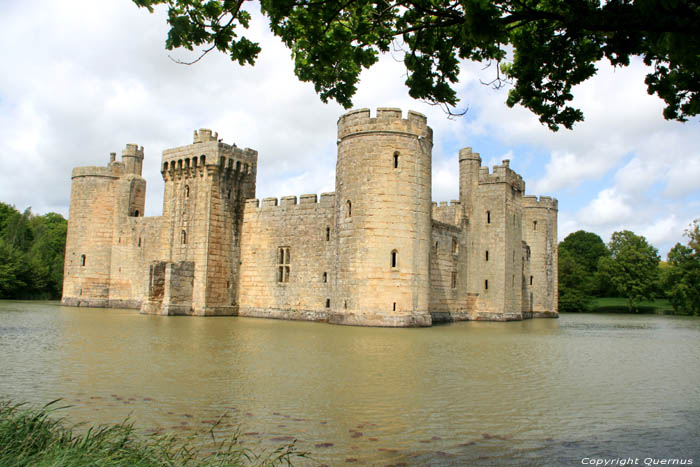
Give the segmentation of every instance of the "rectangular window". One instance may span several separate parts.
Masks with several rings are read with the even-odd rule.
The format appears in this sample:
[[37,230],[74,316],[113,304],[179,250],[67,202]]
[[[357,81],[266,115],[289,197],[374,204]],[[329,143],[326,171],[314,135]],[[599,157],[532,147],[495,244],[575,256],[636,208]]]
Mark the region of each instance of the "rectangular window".
[[290,247],[279,247],[277,257],[278,262],[277,267],[277,282],[282,283],[289,282],[290,270],[291,265],[290,262]]
[[454,289],[456,288],[457,282],[457,274],[456,272],[452,272],[451,277],[451,288]]
[[485,280],[484,286],[485,290],[488,290],[488,280]]
[[487,211],[487,223],[491,224],[491,215],[490,211]]

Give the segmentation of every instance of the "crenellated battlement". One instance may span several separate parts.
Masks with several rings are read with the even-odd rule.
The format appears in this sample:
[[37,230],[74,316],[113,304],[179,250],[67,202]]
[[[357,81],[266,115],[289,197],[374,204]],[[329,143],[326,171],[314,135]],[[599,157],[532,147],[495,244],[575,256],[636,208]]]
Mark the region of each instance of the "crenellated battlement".
[[270,197],[261,199],[249,199],[245,201],[245,212],[259,212],[264,211],[266,212],[275,210],[280,211],[285,211],[293,209],[299,214],[303,214],[303,211],[317,207],[323,208],[334,209],[335,205],[335,192],[321,193],[320,196],[315,194],[306,194],[300,195],[298,201],[296,196],[285,196],[280,198]]
[[194,132],[196,140],[193,144],[170,149],[163,151],[161,171],[164,180],[202,176],[209,174],[222,173],[226,176],[239,177],[250,175],[255,176],[257,165],[258,152],[249,148],[239,148],[235,144],[229,145],[218,140],[218,134],[206,129],[201,129]]
[[558,199],[547,196],[541,196],[539,197],[531,195],[523,196],[523,208],[544,208],[549,209],[558,210]]
[[133,157],[144,158],[144,150],[143,146],[140,146],[136,144],[130,143],[122,150],[122,158],[127,157]]
[[371,116],[370,109],[365,108],[351,111],[341,116],[338,120],[338,141],[348,137],[376,133],[392,133],[409,136],[413,136],[432,142],[432,130],[427,124],[426,116],[417,112],[409,110],[406,119],[402,118],[402,110],[397,108],[377,108],[375,117]]
[[461,202],[458,200],[452,200],[448,203],[447,201],[436,202],[432,202],[432,220],[453,225],[458,225],[461,218]]
[[472,147],[466,147],[459,150],[459,162],[469,160],[478,161],[480,166],[482,160],[479,153],[473,152]]
[[511,169],[510,170],[509,163],[510,161],[506,159],[502,161],[502,165],[497,165],[493,167],[493,171],[491,173],[488,166],[483,166],[479,168],[479,184],[486,184],[505,183],[511,186],[520,192],[524,192],[525,188],[525,184],[521,176]]
[[210,142],[218,141],[218,132],[213,132],[209,129],[194,130],[193,140],[193,144],[203,143]]

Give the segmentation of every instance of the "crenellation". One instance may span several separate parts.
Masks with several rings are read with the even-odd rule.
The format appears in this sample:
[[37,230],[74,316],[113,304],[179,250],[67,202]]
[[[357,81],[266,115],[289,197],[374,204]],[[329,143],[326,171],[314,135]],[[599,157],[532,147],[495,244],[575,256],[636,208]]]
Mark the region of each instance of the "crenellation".
[[80,167],[73,170],[62,304],[70,305],[139,308],[144,314],[233,315],[321,321],[340,324],[374,326],[427,326],[437,322],[474,319],[499,321],[557,316],[557,262],[556,247],[557,199],[524,195],[525,183],[506,160],[492,169],[481,166],[481,156],[469,147],[459,150],[459,200],[432,202],[432,132],[424,115],[395,108],[378,108],[374,117],[369,109],[352,110],[338,119],[338,147],[335,192],[256,199],[255,194],[258,152],[224,142],[210,129],[195,130],[192,144],[163,150],[160,170],[164,181],[163,216],[144,218],[146,182],[140,177],[144,147],[128,143],[119,162],[113,152],[106,167]]

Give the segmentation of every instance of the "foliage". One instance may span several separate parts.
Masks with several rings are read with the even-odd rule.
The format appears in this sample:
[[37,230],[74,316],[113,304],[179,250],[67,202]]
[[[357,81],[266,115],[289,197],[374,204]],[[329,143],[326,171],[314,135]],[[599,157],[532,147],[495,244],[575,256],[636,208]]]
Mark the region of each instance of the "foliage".
[[689,240],[688,246],[677,243],[668,253],[668,265],[663,275],[663,283],[670,301],[677,313],[689,315],[700,316],[700,231],[699,220],[695,220],[691,226],[685,233]]
[[602,239],[595,233],[580,230],[568,235],[559,245],[559,311],[585,311],[589,309],[592,297],[604,295],[607,290],[607,282],[600,280],[597,268],[600,258],[611,255]]
[[626,230],[621,232],[614,232],[608,245],[611,255],[607,257],[602,257],[599,262],[599,271],[615,288],[620,295],[627,298],[628,306],[630,310],[638,311],[639,301],[653,299],[654,286],[657,279],[660,258],[657,249],[648,243],[645,237],[637,235],[630,231]]
[[231,466],[258,465],[263,466],[290,465],[294,458],[305,457],[308,453],[298,451],[293,443],[265,455],[258,455],[240,446],[235,436],[230,440],[216,441],[214,426],[210,430],[210,435],[215,444],[214,448],[195,445],[189,440],[183,440],[171,435],[138,436],[132,424],[128,423],[87,428],[83,434],[74,433],[72,429],[66,428],[63,419],[52,417],[59,408],[54,401],[41,408],[31,408],[21,404],[0,402],[0,467],[33,465],[46,466],[76,466],[89,465],[112,466]]
[[575,312],[588,311],[591,299],[590,290],[590,274],[572,252],[566,248],[562,248],[563,242],[560,243],[558,264],[559,290],[559,306],[558,308],[560,312]]
[[0,202],[0,298],[26,299],[31,298],[59,298],[62,290],[63,276],[63,267],[67,222],[61,215],[54,213],[38,216],[32,215],[30,208],[21,213],[12,206]]
[[[303,81],[312,81],[323,102],[332,98],[348,109],[356,91],[360,72],[377,62],[379,53],[400,49],[407,72],[406,84],[412,97],[453,108],[459,102],[455,89],[462,59],[496,65],[492,85],[499,87],[506,81],[515,82],[506,101],[509,106],[522,105],[538,115],[541,122],[556,131],[561,124],[568,128],[584,118],[581,110],[568,105],[573,98],[572,88],[596,74],[596,63],[606,57],[615,66],[628,66],[631,57],[638,56],[652,68],[645,80],[649,94],[656,94],[666,102],[664,118],[683,121],[700,112],[700,21],[700,4],[689,0],[527,0],[354,0],[342,1],[294,0],[260,0],[262,14],[268,17],[272,32],[283,40],[295,59],[295,74]],[[155,5],[167,4],[170,29],[166,42],[166,48],[202,48],[202,54],[193,63],[212,50],[223,52],[242,65],[254,63],[261,49],[258,44],[239,34],[241,28],[248,28],[252,16],[243,7],[244,0],[131,0],[152,12]]]

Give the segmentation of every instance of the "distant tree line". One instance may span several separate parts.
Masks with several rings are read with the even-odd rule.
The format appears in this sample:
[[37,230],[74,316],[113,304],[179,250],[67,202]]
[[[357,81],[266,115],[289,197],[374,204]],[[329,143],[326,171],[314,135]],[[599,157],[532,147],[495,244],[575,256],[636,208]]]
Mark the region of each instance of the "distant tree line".
[[0,299],[59,299],[62,293],[64,257],[67,226],[67,221],[60,214],[50,213],[43,215],[34,215],[29,207],[22,213],[13,206],[0,202]]
[[581,230],[568,235],[559,245],[559,311],[590,311],[594,299],[606,297],[625,297],[629,311],[637,312],[641,302],[662,298],[668,299],[676,314],[700,316],[700,220],[695,220],[685,233],[687,244],[678,243],[668,252],[668,262],[661,261],[658,250],[648,242],[646,238],[627,230],[613,233],[607,246],[597,234]]

